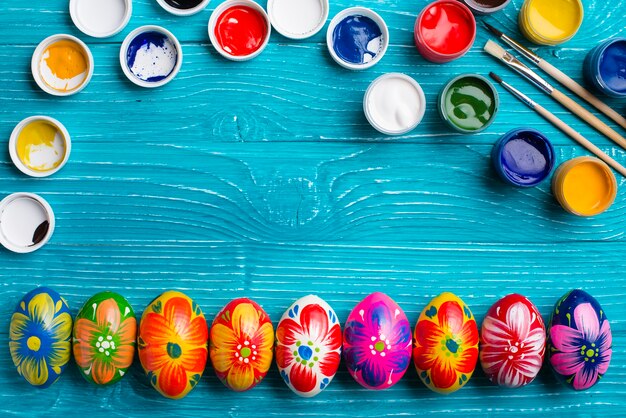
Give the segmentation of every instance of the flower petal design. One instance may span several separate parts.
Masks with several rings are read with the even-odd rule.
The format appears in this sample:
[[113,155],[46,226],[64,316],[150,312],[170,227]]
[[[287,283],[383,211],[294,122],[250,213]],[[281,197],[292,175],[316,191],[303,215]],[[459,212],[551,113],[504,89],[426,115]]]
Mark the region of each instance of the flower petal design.
[[226,379],[228,386],[232,389],[236,391],[243,391],[249,389],[254,383],[255,376],[253,367],[247,364],[235,362],[228,372]]
[[564,353],[574,353],[580,351],[580,347],[585,343],[584,336],[580,331],[564,325],[553,325],[550,329],[550,334],[552,343],[557,350]]
[[584,390],[589,388],[595,384],[598,378],[598,369],[594,366],[584,366],[575,374],[572,386],[577,390]]
[[576,327],[588,341],[596,341],[600,333],[600,326],[598,316],[591,304],[587,302],[579,304],[574,310],[573,316]]
[[452,387],[456,383],[457,375],[452,363],[449,359],[443,359],[440,357],[438,361],[435,362],[430,375],[433,385],[437,388],[445,389]]
[[511,305],[507,311],[506,317],[506,321],[512,337],[517,340],[525,340],[527,337],[530,330],[531,319],[531,315],[530,311],[526,305],[520,302],[518,302]]
[[567,352],[565,353],[558,353],[554,354],[551,358],[551,363],[556,372],[564,376],[569,376],[573,375],[577,373],[583,368],[584,364],[584,358],[578,353]]
[[300,324],[289,318],[285,318],[287,319],[282,320],[277,328],[276,334],[276,338],[278,343],[290,346],[296,343],[297,337],[302,335],[304,332]]
[[164,394],[172,398],[176,398],[183,394],[187,387],[187,375],[183,367],[175,362],[170,362],[161,369],[158,378],[158,384]]
[[116,301],[112,297],[103,301],[97,306],[96,311],[96,322],[100,329],[106,329],[108,328],[111,334],[116,334],[119,328],[120,324],[121,317],[119,308]]
[[296,362],[291,369],[289,376],[290,381],[293,386],[297,391],[305,393],[311,391],[316,388],[317,384],[317,380],[312,368],[302,364]]
[[447,301],[442,304],[438,311],[438,317],[439,325],[444,333],[448,332],[452,334],[457,334],[462,328],[464,319],[463,312],[460,305],[455,301]]
[[259,327],[259,314],[255,307],[249,303],[241,303],[236,306],[232,313],[232,328],[234,335],[240,338],[246,338],[251,339],[257,331]]
[[96,384],[106,384],[110,382],[115,376],[115,367],[108,361],[101,359],[96,359],[93,363],[92,371],[92,375],[93,379]]
[[325,338],[328,333],[328,317],[326,311],[319,305],[315,304],[311,304],[304,307],[301,312],[300,317],[303,333],[316,343],[321,342],[321,339]]

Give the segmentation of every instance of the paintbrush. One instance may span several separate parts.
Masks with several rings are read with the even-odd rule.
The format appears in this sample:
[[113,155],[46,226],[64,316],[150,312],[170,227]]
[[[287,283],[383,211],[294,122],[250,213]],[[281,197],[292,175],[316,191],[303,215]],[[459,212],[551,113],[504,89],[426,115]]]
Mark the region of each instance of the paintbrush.
[[564,86],[592,105],[597,109],[622,127],[626,129],[626,119],[621,115],[599,99],[590,92],[567,75],[537,55],[533,52],[500,31],[487,23],[482,22],[486,28],[503,41],[527,59],[532,62]]
[[626,139],[587,110],[558,90],[524,64],[493,41],[489,40],[484,48],[486,52],[498,59],[523,76],[536,86],[552,97],[591,126],[612,140],[626,150]]
[[514,96],[529,107],[534,110],[547,120],[568,135],[585,148],[613,168],[623,176],[626,177],[626,168],[624,167],[567,124],[552,113],[509,84],[503,81],[499,76],[490,71],[490,77],[497,82]]

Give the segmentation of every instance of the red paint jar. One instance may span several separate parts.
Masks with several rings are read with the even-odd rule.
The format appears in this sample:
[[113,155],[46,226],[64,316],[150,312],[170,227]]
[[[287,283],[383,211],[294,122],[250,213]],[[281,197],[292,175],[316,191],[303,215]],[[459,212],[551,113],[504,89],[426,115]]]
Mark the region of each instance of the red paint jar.
[[445,63],[462,57],[473,45],[476,35],[476,21],[469,8],[465,5],[455,0],[440,0],[432,3],[422,10],[416,21],[414,31],[414,38],[418,50],[425,59],[437,63]]

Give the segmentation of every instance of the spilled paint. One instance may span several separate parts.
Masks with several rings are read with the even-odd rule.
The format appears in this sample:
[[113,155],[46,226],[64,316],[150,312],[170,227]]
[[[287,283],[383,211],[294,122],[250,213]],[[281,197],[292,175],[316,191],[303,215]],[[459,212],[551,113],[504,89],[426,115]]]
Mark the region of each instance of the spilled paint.
[[148,31],[140,33],[132,39],[128,47],[126,55],[127,66],[133,75],[139,79],[148,82],[157,82],[166,79],[175,69],[178,59],[178,51],[176,46],[172,40],[166,34],[156,31]]
[[257,10],[248,6],[234,6],[225,10],[218,18],[215,25],[214,34],[218,43],[222,50],[233,56],[240,57],[244,57],[253,54],[261,48],[265,41],[269,29],[265,17]]
[[77,89],[84,83],[87,78],[89,70],[89,62],[86,53],[81,45],[71,40],[59,40],[48,45],[41,56],[39,64],[39,70],[41,78],[46,85],[55,90],[62,91],[71,91]]
[[333,49],[339,58],[349,63],[356,64],[364,64],[370,62],[380,53],[383,46],[382,33],[381,29],[376,22],[367,16],[357,15],[353,15],[345,18],[338,23],[332,33]]
[[63,163],[66,153],[66,140],[60,130],[50,122],[42,120],[35,120],[25,125],[20,132],[17,138],[16,145],[16,149],[18,157],[25,166],[34,171],[43,172],[53,170]]

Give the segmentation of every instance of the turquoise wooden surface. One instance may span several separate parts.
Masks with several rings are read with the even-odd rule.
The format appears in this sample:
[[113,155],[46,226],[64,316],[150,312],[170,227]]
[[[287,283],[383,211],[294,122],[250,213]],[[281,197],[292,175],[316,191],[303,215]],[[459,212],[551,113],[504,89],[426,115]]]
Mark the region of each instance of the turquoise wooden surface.
[[[74,138],[70,162],[59,174],[47,179],[26,178],[13,167],[5,150],[0,165],[0,196],[19,191],[38,192],[50,202],[57,215],[57,228],[51,242],[39,252],[23,256],[0,251],[0,414],[7,415],[100,414],[110,416],[275,416],[373,416],[452,412],[458,415],[623,415],[626,407],[626,324],[625,191],[621,186],[616,204],[605,214],[589,220],[565,214],[551,196],[548,182],[529,190],[509,188],[497,179],[488,160],[492,143],[508,129],[532,125],[547,134],[555,144],[559,162],[586,152],[501,90],[502,108],[493,126],[481,135],[462,136],[445,129],[435,110],[436,95],[445,81],[460,72],[497,72],[567,121],[625,165],[626,154],[482,52],[488,34],[480,28],[475,46],[466,57],[444,66],[425,62],[413,47],[412,30],[415,17],[428,1],[364,0],[357,3],[377,10],[390,25],[391,47],[380,64],[366,72],[349,72],[334,64],[326,50],[323,32],[301,43],[273,34],[267,50],[253,62],[233,63],[220,58],[209,43],[205,25],[218,0],[198,15],[181,19],[167,14],[152,0],[136,0],[130,25],[114,38],[99,41],[80,34],[71,24],[65,0],[31,1],[0,4],[0,26],[5,45],[0,52],[0,135],[6,142],[16,122],[32,114],[46,114],[62,120]],[[249,393],[237,394],[224,389],[209,365],[200,384],[182,401],[166,400],[150,387],[137,362],[121,383],[105,389],[87,385],[73,363],[59,382],[43,392],[29,387],[15,372],[7,347],[9,317],[21,296],[36,285],[50,285],[66,297],[73,313],[92,295],[107,288],[124,294],[139,312],[164,289],[180,289],[196,300],[210,319],[233,297],[248,296],[262,304],[275,323],[297,297],[316,292],[334,307],[343,323],[353,305],[372,291],[381,290],[393,297],[405,310],[413,326],[425,303],[443,290],[454,291],[468,303],[479,320],[499,297],[515,291],[531,297],[546,319],[554,303],[566,290],[580,286],[598,298],[610,318],[614,339],[613,361],[606,377],[588,392],[575,393],[560,385],[546,369],[531,386],[509,391],[492,386],[479,369],[465,388],[445,398],[424,388],[412,367],[400,383],[386,392],[365,391],[342,369],[327,390],[314,399],[299,399],[288,390],[273,367],[266,380]],[[361,99],[368,84],[380,74],[392,71],[407,72],[423,85],[429,105],[424,122],[412,134],[396,139],[385,138],[370,128],[362,114]],[[174,32],[183,44],[185,59],[180,75],[170,84],[153,92],[135,87],[120,72],[118,56],[121,39],[136,26],[157,23]],[[63,32],[77,35],[91,46],[96,64],[93,80],[83,93],[61,100],[39,92],[30,75],[30,58],[36,44],[46,36]],[[585,52],[604,39],[626,33],[626,1],[585,1],[586,17],[579,35],[562,47],[540,47],[536,51],[579,80]],[[505,11],[485,19],[519,37],[515,19],[522,0],[513,0]],[[354,3],[343,0],[331,2],[331,16]],[[622,113],[625,103],[610,101]]]

